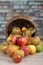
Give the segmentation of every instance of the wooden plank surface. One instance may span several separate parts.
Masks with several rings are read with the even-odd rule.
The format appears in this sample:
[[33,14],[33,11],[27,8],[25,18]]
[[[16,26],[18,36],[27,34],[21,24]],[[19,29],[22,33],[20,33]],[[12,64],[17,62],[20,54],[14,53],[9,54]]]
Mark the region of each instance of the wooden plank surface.
[[13,65],[43,65],[43,52],[39,53],[37,53],[34,55],[29,55],[24,58],[20,63],[17,63],[17,64],[12,61],[12,58],[11,58],[4,54],[0,52],[0,65],[10,65],[8,64]]

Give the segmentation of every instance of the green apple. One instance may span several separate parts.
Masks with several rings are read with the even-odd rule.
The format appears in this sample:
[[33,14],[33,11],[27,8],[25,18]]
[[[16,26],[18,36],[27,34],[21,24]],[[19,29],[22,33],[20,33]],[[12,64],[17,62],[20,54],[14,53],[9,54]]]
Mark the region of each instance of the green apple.
[[40,43],[39,45],[36,46],[36,50],[37,52],[41,52],[42,51],[42,47]]
[[40,43],[43,49],[43,41],[40,41]]

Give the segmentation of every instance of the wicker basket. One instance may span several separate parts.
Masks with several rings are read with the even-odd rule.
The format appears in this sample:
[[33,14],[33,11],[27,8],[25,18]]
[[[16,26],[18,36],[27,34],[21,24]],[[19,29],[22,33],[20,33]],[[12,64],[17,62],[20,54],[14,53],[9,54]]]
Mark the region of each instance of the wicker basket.
[[36,34],[37,30],[37,29],[34,22],[31,18],[30,16],[18,15],[15,16],[9,20],[8,24],[6,26],[6,31],[5,29],[6,33],[6,36],[10,36],[8,35],[12,32],[12,28],[15,26],[20,27],[20,28],[25,27],[29,28],[30,27],[34,27],[35,29],[35,31],[34,36]]

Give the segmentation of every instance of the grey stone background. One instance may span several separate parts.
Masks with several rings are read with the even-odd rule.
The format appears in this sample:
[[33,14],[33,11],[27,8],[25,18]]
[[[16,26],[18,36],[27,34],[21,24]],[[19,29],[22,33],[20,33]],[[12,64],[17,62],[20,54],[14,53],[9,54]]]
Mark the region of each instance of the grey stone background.
[[43,0],[0,0],[0,44],[5,38],[6,40],[5,31],[5,27],[8,22],[9,19],[11,18],[16,14],[22,14],[31,16],[32,18],[35,22],[37,27],[38,33],[37,33],[43,41]]

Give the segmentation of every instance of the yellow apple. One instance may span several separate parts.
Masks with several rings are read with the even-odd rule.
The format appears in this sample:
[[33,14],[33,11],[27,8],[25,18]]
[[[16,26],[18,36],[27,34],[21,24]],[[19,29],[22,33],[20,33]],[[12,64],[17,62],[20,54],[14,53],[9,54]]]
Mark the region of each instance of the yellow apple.
[[21,55],[23,58],[25,55],[25,54],[23,50],[16,50],[14,54],[15,55]]
[[7,39],[8,42],[11,41],[10,35]]
[[11,40],[11,34],[7,39],[8,45],[12,45],[13,44]]
[[3,41],[1,44],[2,46],[6,46],[7,45],[8,47],[8,42],[7,41]]
[[18,47],[14,45],[9,45],[7,49],[7,53],[9,56],[13,56],[13,54],[14,54],[17,49],[18,51]]
[[36,52],[36,46],[34,45],[29,45],[30,50],[30,54],[35,54]]
[[15,48],[20,49],[20,46],[16,45],[14,45]]
[[2,46],[1,48],[2,52],[6,54],[7,52],[6,51],[8,47],[9,46]]
[[31,41],[32,44],[34,45],[38,45],[40,43],[40,39],[39,36],[37,36],[33,37],[33,39]]
[[0,52],[2,49],[2,45],[0,43]]

